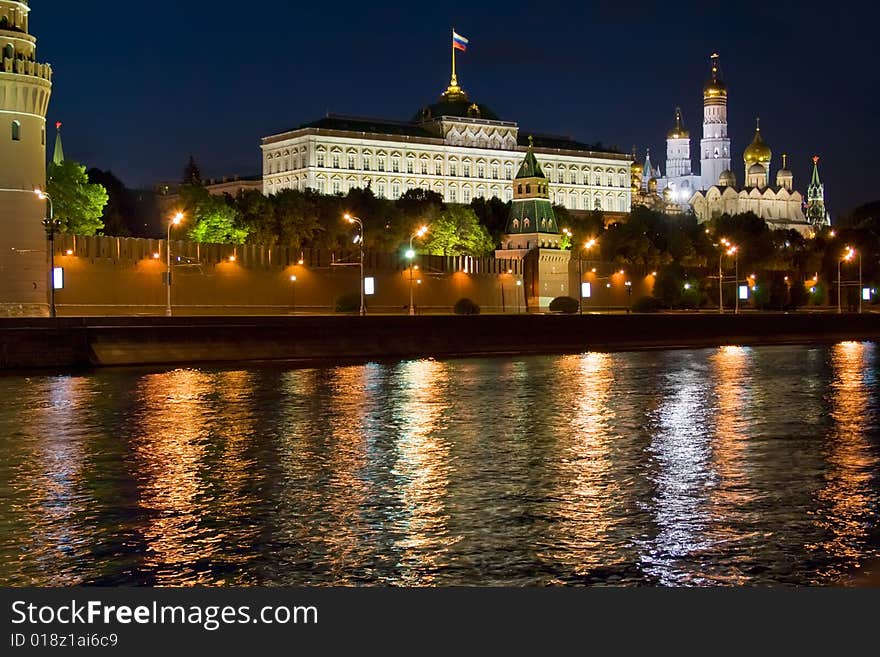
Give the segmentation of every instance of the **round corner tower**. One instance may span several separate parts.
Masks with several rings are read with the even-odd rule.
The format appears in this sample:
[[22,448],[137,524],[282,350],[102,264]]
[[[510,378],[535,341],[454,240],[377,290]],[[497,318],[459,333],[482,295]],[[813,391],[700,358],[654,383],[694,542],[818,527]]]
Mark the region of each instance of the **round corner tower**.
[[46,215],[46,204],[35,196],[34,189],[44,189],[46,181],[46,117],[51,91],[52,72],[50,65],[38,63],[36,56],[36,39],[29,34],[29,3],[24,0],[0,0],[0,315],[48,315],[48,282],[46,235],[42,222]]

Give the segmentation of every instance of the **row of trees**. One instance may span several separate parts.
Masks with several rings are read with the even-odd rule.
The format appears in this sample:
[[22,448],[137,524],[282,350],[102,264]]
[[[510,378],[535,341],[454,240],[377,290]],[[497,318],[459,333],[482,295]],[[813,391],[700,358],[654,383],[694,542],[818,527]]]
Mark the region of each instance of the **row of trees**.
[[181,208],[193,221],[188,233],[189,238],[199,242],[246,243],[266,245],[285,244],[318,249],[344,249],[351,245],[352,233],[349,225],[341,219],[347,213],[363,218],[365,225],[365,243],[368,248],[380,251],[393,251],[402,246],[423,225],[431,226],[428,235],[419,246],[421,252],[439,255],[485,255],[495,250],[495,240],[472,207],[445,204],[440,196],[432,192],[419,189],[410,191],[396,201],[377,198],[370,190],[353,190],[346,196],[324,196],[311,191],[285,190],[268,198],[258,191],[247,191],[234,198],[213,196],[201,185],[186,185],[181,190]]

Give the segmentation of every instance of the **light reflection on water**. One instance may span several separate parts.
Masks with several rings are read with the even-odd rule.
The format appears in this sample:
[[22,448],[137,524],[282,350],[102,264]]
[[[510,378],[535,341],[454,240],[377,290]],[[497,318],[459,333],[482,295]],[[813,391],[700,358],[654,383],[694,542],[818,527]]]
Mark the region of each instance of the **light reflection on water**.
[[878,350],[872,343],[844,343],[830,347],[754,348],[388,363],[321,369],[181,369],[162,373],[128,370],[71,375],[0,378],[0,585],[142,584],[151,585],[680,585],[831,584],[847,582],[860,566],[880,559],[880,483],[878,479]]

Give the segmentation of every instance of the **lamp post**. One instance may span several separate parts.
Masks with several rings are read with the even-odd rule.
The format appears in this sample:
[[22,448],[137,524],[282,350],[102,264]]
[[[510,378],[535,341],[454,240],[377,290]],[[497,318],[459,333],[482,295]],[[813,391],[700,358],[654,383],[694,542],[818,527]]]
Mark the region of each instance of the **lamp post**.
[[45,200],[48,204],[49,214],[48,218],[43,220],[43,224],[46,231],[50,261],[48,281],[49,283],[50,315],[51,319],[57,317],[55,298],[54,263],[54,235],[58,230],[60,222],[57,222],[54,218],[54,207],[52,199],[47,193],[39,189],[35,189],[34,192],[40,200]]
[[296,285],[298,278],[295,274],[290,277],[292,293],[292,310],[291,314],[296,315]]
[[[838,259],[838,314],[842,314],[842,294],[841,271],[841,266],[843,261],[850,262],[855,256],[855,251],[852,247],[847,246],[844,253],[840,259]],[[861,256],[860,259],[860,281],[859,288],[861,288]],[[861,289],[859,290],[860,302],[860,312],[861,310]]]
[[360,253],[359,263],[360,267],[360,308],[359,313],[362,317],[366,315],[365,295],[364,264],[364,226],[362,220],[350,214],[345,214],[344,219],[349,223],[358,226],[359,232],[355,240],[359,245]]
[[[738,247],[725,238],[720,239],[721,250],[719,254],[719,313],[724,314],[723,297],[723,285],[724,281],[723,270],[723,259],[724,255],[733,256],[737,255],[738,251]],[[734,297],[736,297],[736,308],[735,312],[739,313],[738,290]],[[738,255],[736,265],[737,272],[736,276],[738,285]]]
[[516,309],[517,315],[520,314],[520,291],[523,287],[523,281],[518,279],[516,282],[517,289],[516,298]]
[[[579,313],[583,316],[583,281],[582,260],[580,252],[578,257],[579,271]],[[594,238],[587,241],[583,246],[584,253],[588,252],[599,242]]]
[[172,227],[180,225],[183,222],[184,216],[182,212],[177,212],[174,216],[169,219],[167,229],[166,252],[166,285],[167,289],[166,317],[172,317],[172,280],[171,257],[171,247],[170,240]]
[[414,300],[414,262],[416,255],[414,248],[414,240],[417,238],[422,238],[428,233],[428,226],[423,226],[417,231],[411,235],[410,239],[409,248],[406,253],[406,257],[409,261],[410,277],[409,286],[410,290],[409,316],[416,316]]

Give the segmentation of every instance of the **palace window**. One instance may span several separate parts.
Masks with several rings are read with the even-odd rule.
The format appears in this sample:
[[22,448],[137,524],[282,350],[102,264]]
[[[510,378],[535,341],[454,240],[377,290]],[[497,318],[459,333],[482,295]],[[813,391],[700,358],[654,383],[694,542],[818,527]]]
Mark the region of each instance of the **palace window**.
[[386,167],[386,157],[384,156],[380,156],[379,158],[378,167],[379,171],[385,171]]
[[317,166],[323,168],[325,165],[325,157],[324,153],[318,153],[317,156]]
[[463,191],[463,202],[468,205],[471,201],[471,191],[470,189],[466,187]]
[[424,159],[421,163],[421,174],[423,175],[427,175],[428,173],[428,162]]
[[478,178],[482,179],[485,178],[485,165],[481,163],[478,166]]
[[457,190],[455,187],[451,187],[449,191],[449,196],[450,202],[454,202],[453,203],[457,202]]
[[408,175],[409,174],[413,174],[414,172],[414,163],[412,159],[407,159],[407,164],[406,166]]
[[401,195],[401,188],[399,183],[395,182],[392,186],[392,198],[399,198]]
[[365,152],[362,159],[362,167],[364,171],[371,171],[371,154]]
[[450,176],[454,177],[457,176],[457,164],[455,163],[450,163]]
[[523,187],[521,184],[517,186],[517,194],[520,194],[520,196],[523,192]]
[[341,186],[341,182],[339,181],[333,181],[332,184],[332,193],[335,195],[339,195],[342,193]]
[[399,158],[393,156],[392,161],[392,172],[397,173],[401,172],[400,171],[400,162]]
[[348,169],[352,170],[353,169],[355,168],[355,157],[353,154],[349,154],[348,159]]
[[504,202],[508,202],[512,201],[513,193],[512,195],[512,190],[508,189],[504,189]]
[[525,192],[526,194],[530,194],[531,192],[531,185],[529,184],[527,184],[525,188]]
[[494,179],[498,179],[499,177],[499,165],[496,163],[492,165],[492,178]]
[[505,166],[505,179],[510,180],[512,179],[512,165],[508,162]]
[[334,169],[339,169],[340,167],[340,159],[338,154],[334,154],[332,160]]
[[529,229],[531,226],[530,220],[529,218],[525,218],[523,224],[523,225],[525,229]]
[[514,219],[512,226],[514,230],[518,230],[520,225],[520,223],[518,219]]
[[466,161],[463,165],[463,176],[466,177],[470,177],[471,175],[471,170],[470,163]]
[[384,182],[380,182],[378,185],[378,194],[379,198],[385,198],[386,196],[386,186]]
[[442,163],[440,162],[436,162],[435,165],[435,175],[438,176],[442,176]]

